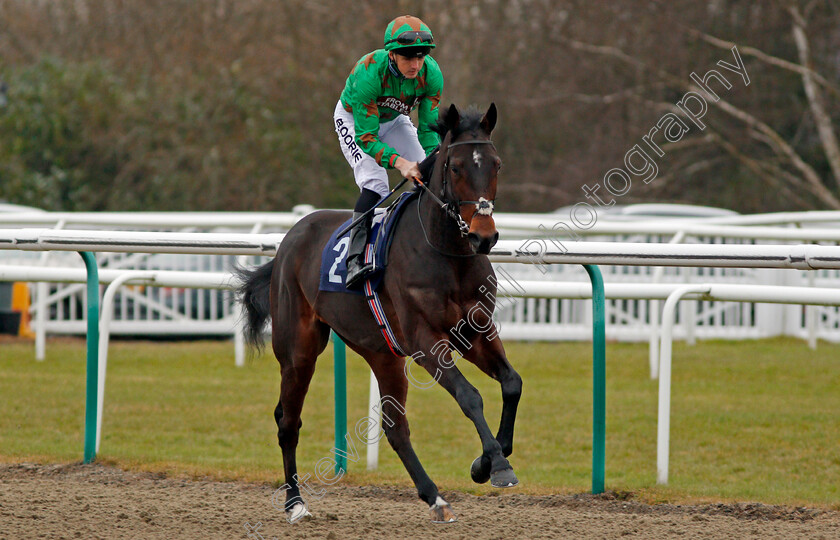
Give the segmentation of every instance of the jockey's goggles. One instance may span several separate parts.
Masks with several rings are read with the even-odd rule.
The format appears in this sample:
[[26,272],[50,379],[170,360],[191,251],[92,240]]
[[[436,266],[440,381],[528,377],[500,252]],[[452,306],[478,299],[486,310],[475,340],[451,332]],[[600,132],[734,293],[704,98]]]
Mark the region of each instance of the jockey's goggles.
[[426,31],[406,31],[389,40],[386,44],[396,42],[401,45],[410,45],[418,43],[425,44],[434,44],[434,39],[431,33]]

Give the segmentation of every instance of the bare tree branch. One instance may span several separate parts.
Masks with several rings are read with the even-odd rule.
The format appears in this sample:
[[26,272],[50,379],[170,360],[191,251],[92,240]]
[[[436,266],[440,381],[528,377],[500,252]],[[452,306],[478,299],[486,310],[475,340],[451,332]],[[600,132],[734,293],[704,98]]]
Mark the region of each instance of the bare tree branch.
[[787,199],[794,201],[802,208],[809,208],[810,205],[775,176],[768,171],[757,161],[739,151],[735,146],[716,133],[710,134],[718,145],[738,161],[743,164],[755,174],[769,184],[780,190]]
[[574,49],[613,57],[639,68],[654,72],[663,80],[671,84],[675,84],[679,86],[684,86],[684,83],[677,77],[672,74],[657,68],[653,68],[644,62],[628,55],[618,48],[610,46],[596,45],[562,37],[560,41],[567,44]]
[[664,87],[664,83],[650,86],[637,86],[607,95],[563,92],[539,98],[521,99],[516,100],[517,103],[525,106],[543,106],[550,103],[561,101],[572,101],[591,104],[610,104],[626,100],[644,101],[640,94],[645,90]]
[[[800,187],[808,191],[832,208],[840,208],[840,201],[825,185],[820,178],[819,174],[808,164],[799,155],[776,131],[750,114],[732,105],[721,98],[719,101],[712,103],[731,116],[747,124],[751,129],[755,138],[767,145],[777,154],[790,161],[793,166],[801,172],[805,182],[800,182]],[[672,112],[680,116],[686,117],[685,111],[671,104]],[[690,89],[695,87],[689,85]],[[668,146],[673,148],[673,144]],[[755,136],[759,134],[763,136]]]
[[[831,117],[826,110],[823,98],[818,88],[814,83],[813,71],[809,69],[802,73],[803,85],[825,154],[838,185],[840,185],[840,147],[832,125]],[[792,29],[794,38],[799,54],[800,61],[803,66],[811,66],[811,61],[808,40],[805,32],[806,22],[795,5],[791,5],[788,9],[792,16]]]
[[662,150],[667,153],[674,150],[681,150],[714,143],[713,137],[708,134],[703,136],[689,137],[674,143],[669,143],[661,146]]
[[[743,55],[752,56],[766,63],[791,71],[798,73],[804,77],[809,75],[817,82],[835,95],[840,99],[840,89],[815,71],[805,65],[797,64],[765,53],[758,49],[747,46],[739,46],[738,51]],[[724,40],[689,27],[680,25],[690,33],[717,47],[729,50],[738,44]]]
[[[678,168],[680,172],[679,177],[686,178],[703,171],[711,168],[725,159],[724,157],[715,157],[694,162],[683,168]],[[663,188],[675,182],[677,178],[676,174],[664,175],[657,176],[655,182],[648,185],[656,192],[665,191]]]
[[[743,110],[732,105],[723,99],[716,101],[710,100],[710,103],[729,115],[743,122],[751,128],[765,134],[772,143],[772,147],[787,158],[795,169],[799,170],[807,184],[808,190],[829,207],[840,209],[840,201],[825,185],[817,172],[772,128],[752,115]],[[655,72],[664,80],[680,88],[691,90],[695,90],[695,85],[683,81],[674,75],[657,68],[652,68],[645,63],[628,55],[616,47],[595,45],[569,39],[562,40],[574,49],[612,57],[634,66]],[[767,178],[767,174],[761,174],[761,178]]]
[[832,208],[840,208],[840,202],[830,190],[823,183],[815,170],[801,158],[797,152],[774,130],[767,125],[748,113],[733,106],[721,98],[715,104],[725,112],[747,124],[750,128],[766,136],[765,142],[789,160],[794,167],[801,172],[808,185],[809,190],[821,200]]
[[[775,164],[768,162],[758,162],[759,166],[767,170],[769,173],[778,175],[780,177],[787,179],[789,183],[794,184],[799,180],[799,178]],[[785,192],[786,196],[795,200],[799,201],[801,208],[811,209],[811,205],[809,205],[802,199],[798,195],[790,193],[787,189]]]
[[804,11],[804,16],[806,19],[810,17],[810,14],[812,10],[816,7],[819,2],[820,4],[820,0],[812,0],[805,6]]
[[[718,157],[694,162],[683,169],[684,175],[688,177],[700,172],[712,168],[726,159],[720,156]],[[708,141],[712,142],[712,138],[710,136]]]

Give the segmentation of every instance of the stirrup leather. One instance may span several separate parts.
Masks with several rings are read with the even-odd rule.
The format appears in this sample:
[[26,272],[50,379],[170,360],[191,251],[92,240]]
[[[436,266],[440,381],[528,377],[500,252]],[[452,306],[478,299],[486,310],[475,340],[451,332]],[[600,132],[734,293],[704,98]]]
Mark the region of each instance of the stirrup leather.
[[[372,219],[372,214],[368,214],[367,216],[354,226],[351,230],[347,261],[347,273],[344,286],[348,289],[359,289],[364,282],[364,278],[371,273],[373,265],[365,262],[364,254],[370,231]],[[353,219],[357,219],[363,214],[354,212]]]

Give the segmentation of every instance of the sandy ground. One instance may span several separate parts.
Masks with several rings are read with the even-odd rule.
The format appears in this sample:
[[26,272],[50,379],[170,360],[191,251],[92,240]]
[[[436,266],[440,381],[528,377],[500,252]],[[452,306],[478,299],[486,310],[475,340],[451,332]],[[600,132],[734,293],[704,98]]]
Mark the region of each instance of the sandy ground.
[[789,508],[756,504],[685,506],[642,504],[617,495],[527,496],[508,491],[481,497],[452,492],[444,493],[460,519],[455,524],[437,525],[430,523],[426,506],[416,496],[414,490],[376,487],[332,486],[321,499],[309,501],[313,519],[289,525],[282,514],[271,505],[273,487],[262,484],[175,479],[147,473],[136,473],[99,465],[51,465],[17,464],[0,466],[0,539],[57,538],[111,539],[120,538],[230,538],[270,540],[274,538],[323,538],[327,539],[372,538],[500,539],[505,538],[784,538],[840,539],[840,512],[803,508]]

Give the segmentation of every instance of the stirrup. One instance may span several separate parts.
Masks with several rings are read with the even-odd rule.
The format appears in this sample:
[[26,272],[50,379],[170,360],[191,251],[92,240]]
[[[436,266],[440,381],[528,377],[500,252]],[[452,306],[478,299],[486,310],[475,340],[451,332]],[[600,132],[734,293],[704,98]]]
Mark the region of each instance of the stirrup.
[[[373,269],[373,265],[369,263],[352,263],[353,270],[351,270],[351,265],[349,262],[348,264],[347,274],[345,282],[345,287],[350,290],[354,290],[361,289],[367,277]],[[362,258],[361,254],[358,258]],[[354,259],[355,261],[359,259]]]

